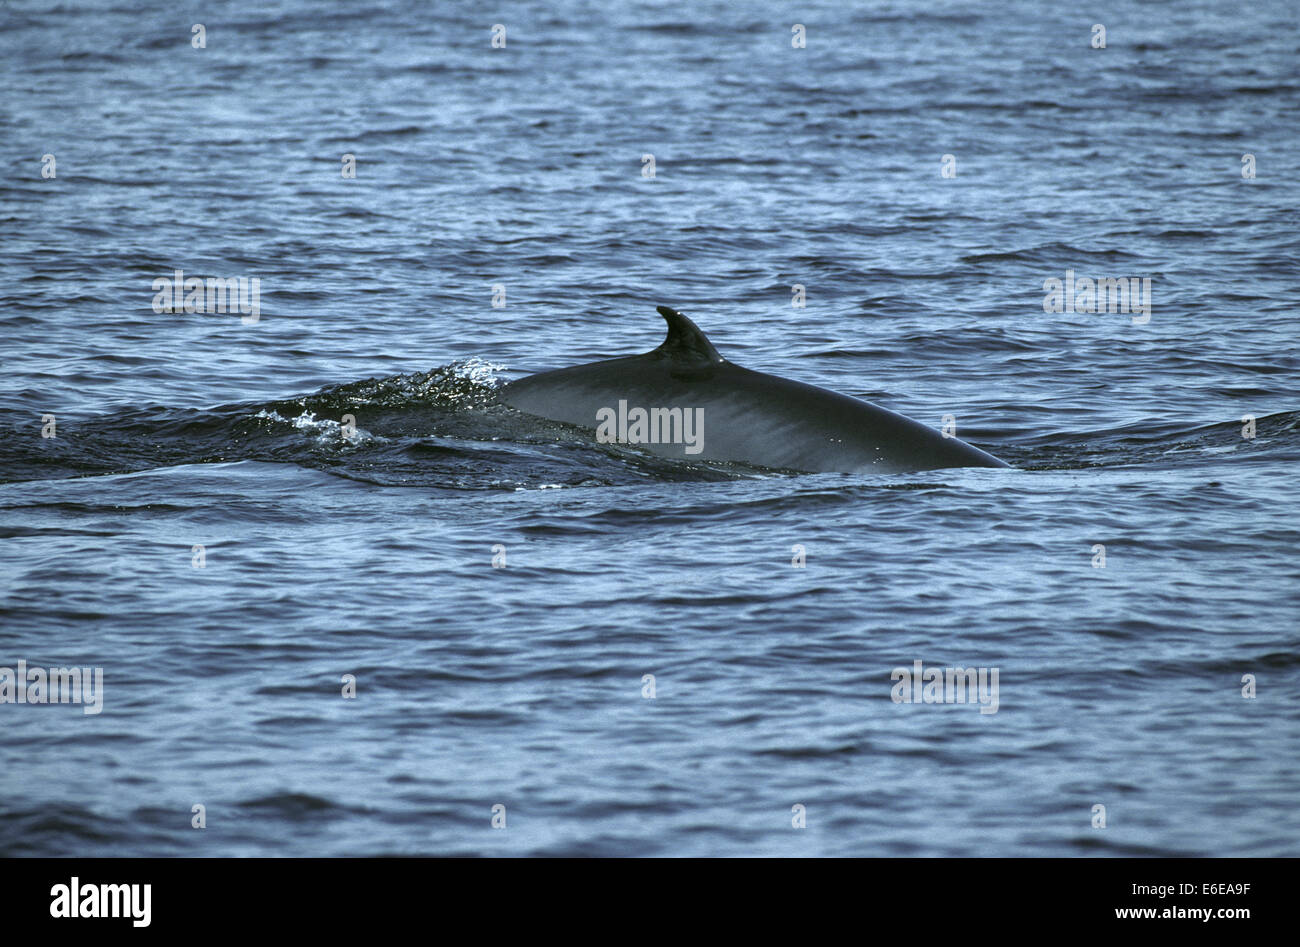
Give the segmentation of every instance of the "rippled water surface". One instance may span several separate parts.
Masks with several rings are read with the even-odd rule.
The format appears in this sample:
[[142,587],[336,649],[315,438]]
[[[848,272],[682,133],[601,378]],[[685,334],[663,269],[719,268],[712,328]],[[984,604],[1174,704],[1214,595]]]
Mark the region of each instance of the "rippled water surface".
[[[0,665],[103,667],[103,709],[0,703],[0,853],[12,855],[621,854],[670,855],[1300,855],[1300,512],[1295,499],[1300,443],[1296,299],[1300,292],[1300,38],[1293,4],[1004,3],[756,4],[350,4],[338,11],[288,0],[255,4],[5,4],[0,10],[0,161]],[[729,360],[866,399],[956,433],[1015,467],[872,476],[788,473],[659,459],[496,405],[494,387],[531,372],[650,350],[664,338],[657,303],[686,310]],[[999,669],[999,708],[893,702],[891,672],[918,662]],[[258,320],[227,313],[155,313],[153,281],[175,272],[261,280]],[[1044,311],[1045,280],[1149,277],[1151,316]]]

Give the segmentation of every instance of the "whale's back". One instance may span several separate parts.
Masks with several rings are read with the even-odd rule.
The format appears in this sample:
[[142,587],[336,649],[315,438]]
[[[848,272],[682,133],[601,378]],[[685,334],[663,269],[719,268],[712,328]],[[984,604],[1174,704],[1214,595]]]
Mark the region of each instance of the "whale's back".
[[[513,407],[541,417],[582,427],[607,434],[613,428],[627,441],[659,455],[687,459],[732,462],[810,472],[890,472],[967,466],[1006,467],[1004,463],[972,446],[885,408],[814,386],[737,366],[720,357],[700,330],[682,314],[660,306],[669,324],[669,338],[653,352],[540,373],[503,386],[499,399]],[[681,419],[699,422],[690,442],[660,437]],[[637,409],[656,422],[636,429]]]

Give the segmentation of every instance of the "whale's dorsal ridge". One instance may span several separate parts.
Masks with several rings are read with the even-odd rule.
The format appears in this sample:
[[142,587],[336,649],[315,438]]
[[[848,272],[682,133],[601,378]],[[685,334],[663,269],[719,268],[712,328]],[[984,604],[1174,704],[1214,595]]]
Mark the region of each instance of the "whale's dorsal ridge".
[[[656,308],[668,325],[667,339],[653,351],[562,368],[511,381],[499,389],[498,399],[511,408],[594,434],[597,443],[630,443],[663,457],[811,472],[880,474],[957,467],[1006,467],[1004,463],[963,441],[876,405],[807,384],[744,368],[720,356],[701,330],[682,313],[663,305]],[[708,438],[703,432],[706,415],[709,419]]]
[[717,364],[725,361],[717,352],[712,344],[694,322],[681,313],[669,307],[660,305],[656,309],[665,319],[668,325],[668,334],[664,342],[651,354],[663,357],[668,357],[679,363]]

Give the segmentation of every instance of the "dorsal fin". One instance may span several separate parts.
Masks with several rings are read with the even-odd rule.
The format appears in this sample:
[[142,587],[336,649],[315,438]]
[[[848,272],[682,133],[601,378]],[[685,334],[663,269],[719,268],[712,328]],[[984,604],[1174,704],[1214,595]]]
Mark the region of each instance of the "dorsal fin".
[[668,324],[668,334],[664,342],[653,353],[672,358],[678,362],[706,364],[716,364],[724,361],[704,334],[688,317],[673,309],[662,305],[657,307],[657,311],[663,316]]

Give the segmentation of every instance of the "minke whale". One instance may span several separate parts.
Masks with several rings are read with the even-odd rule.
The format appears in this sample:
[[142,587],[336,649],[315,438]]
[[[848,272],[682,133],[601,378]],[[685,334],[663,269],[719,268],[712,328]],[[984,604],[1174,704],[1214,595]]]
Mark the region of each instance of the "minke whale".
[[961,467],[1008,467],[1004,462],[960,440],[877,405],[803,383],[740,367],[722,357],[695,323],[673,308],[658,306],[669,327],[665,341],[652,352],[539,373],[508,383],[498,390],[497,399],[523,412],[595,431],[596,441],[631,445],[662,456],[688,460],[721,461],[804,472],[891,473]]

